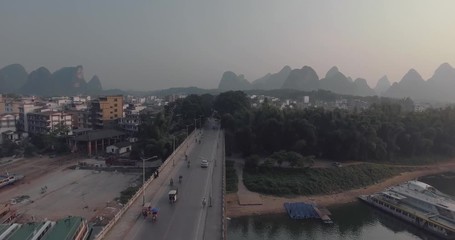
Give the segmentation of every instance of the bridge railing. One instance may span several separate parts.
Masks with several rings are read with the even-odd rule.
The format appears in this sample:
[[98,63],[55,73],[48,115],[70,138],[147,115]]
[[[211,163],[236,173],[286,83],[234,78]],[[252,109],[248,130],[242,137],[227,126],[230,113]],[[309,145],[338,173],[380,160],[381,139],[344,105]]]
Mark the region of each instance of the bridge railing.
[[225,163],[225,145],[224,143],[225,139],[224,132],[223,130],[221,135],[222,139],[222,189],[221,193],[222,205],[222,209],[221,228],[221,234],[222,240],[227,239],[226,228],[227,227],[226,220],[226,204],[225,200],[226,188],[226,182]]
[[[148,186],[155,178],[154,176],[151,176],[144,184],[130,199],[120,210],[109,223],[105,226],[103,228],[97,235],[94,240],[101,240],[105,238],[107,233],[108,233],[123,215],[129,208],[141,195]],[[176,158],[176,153],[180,151],[187,143],[188,145],[188,141],[192,140],[195,135],[197,131],[198,130],[194,130],[175,150],[163,163],[158,169],[158,172],[160,172],[168,166],[169,162],[174,161],[175,156]]]

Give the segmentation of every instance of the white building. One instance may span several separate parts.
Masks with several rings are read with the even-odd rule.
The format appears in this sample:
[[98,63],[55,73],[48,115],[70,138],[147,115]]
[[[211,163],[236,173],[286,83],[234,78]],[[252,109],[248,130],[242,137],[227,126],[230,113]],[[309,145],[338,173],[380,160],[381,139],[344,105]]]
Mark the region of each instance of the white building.
[[121,155],[124,154],[131,152],[132,146],[130,142],[120,142],[106,147],[106,153],[111,154]]
[[[18,114],[10,114],[6,113],[8,114],[1,114],[0,117],[0,143],[3,143],[3,133],[8,132],[16,132],[16,123],[18,119]],[[16,139],[12,139],[10,140],[14,140]]]

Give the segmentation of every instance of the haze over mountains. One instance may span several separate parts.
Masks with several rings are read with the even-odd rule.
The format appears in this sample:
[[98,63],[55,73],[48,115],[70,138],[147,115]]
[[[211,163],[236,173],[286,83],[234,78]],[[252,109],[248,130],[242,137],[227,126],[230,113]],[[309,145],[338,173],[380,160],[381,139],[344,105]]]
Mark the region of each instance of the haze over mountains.
[[[444,63],[437,68],[431,78],[425,81],[415,69],[410,69],[399,82],[391,84],[386,75],[377,81],[376,87],[371,88],[365,79],[359,78],[353,80],[345,75],[336,67],[332,67],[322,79],[310,66],[305,66],[300,69],[292,69],[288,66],[283,67],[278,73],[269,73],[260,78],[250,82],[242,75],[238,75],[231,71],[224,72],[220,81],[218,89],[223,91],[228,90],[254,90],[291,89],[304,91],[327,90],[340,94],[362,96],[370,96],[377,95],[386,97],[399,98],[409,97],[416,100],[447,102],[455,102],[455,69],[449,63]],[[48,96],[87,94],[99,94],[103,91],[100,79],[95,74],[88,83],[84,78],[82,66],[70,67],[64,67],[52,73],[45,67],[40,67],[29,74],[21,64],[11,64],[0,69],[0,93],[13,93]]]
[[374,89],[369,86],[364,78],[358,78],[353,81],[350,77],[345,76],[337,67],[332,67],[323,78],[319,78],[316,72],[310,66],[305,66],[300,69],[292,69],[286,65],[280,72],[273,74],[269,73],[262,77],[250,83],[245,79],[243,75],[237,75],[232,72],[225,72],[220,80],[219,87],[220,90],[244,90],[259,89],[263,90],[278,89],[292,89],[306,91],[312,91],[320,89],[327,90],[340,94],[363,96],[371,96],[376,95],[395,98],[402,98],[409,97],[416,100],[420,100],[446,102],[455,102],[455,75],[455,68],[445,62],[436,70],[431,78],[425,81],[416,70],[410,69],[399,82],[391,84],[387,76],[383,76],[377,83]]
[[0,69],[0,92],[7,93],[17,93],[31,95],[51,96],[87,94],[99,94],[102,90],[102,86],[100,80],[96,75],[87,83],[84,77],[82,66],[70,67],[64,67],[52,73],[45,67],[41,67],[28,74],[23,66],[19,64],[12,64]]

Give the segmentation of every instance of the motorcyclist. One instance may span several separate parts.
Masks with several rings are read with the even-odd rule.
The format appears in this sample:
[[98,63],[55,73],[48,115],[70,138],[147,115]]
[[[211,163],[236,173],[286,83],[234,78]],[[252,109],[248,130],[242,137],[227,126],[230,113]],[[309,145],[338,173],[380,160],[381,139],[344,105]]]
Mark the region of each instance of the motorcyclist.
[[154,208],[151,210],[152,216],[152,221],[156,221],[157,219],[158,212],[158,208]]
[[179,183],[183,182],[182,181],[183,176],[181,174],[179,177]]
[[143,217],[146,218],[148,214],[148,210],[145,206],[142,210]]
[[204,208],[206,204],[206,200],[205,196],[202,200],[202,205]]
[[173,182],[174,182],[172,177],[170,180],[170,185],[173,186]]
[[190,166],[190,161],[188,160],[187,165],[188,169]]

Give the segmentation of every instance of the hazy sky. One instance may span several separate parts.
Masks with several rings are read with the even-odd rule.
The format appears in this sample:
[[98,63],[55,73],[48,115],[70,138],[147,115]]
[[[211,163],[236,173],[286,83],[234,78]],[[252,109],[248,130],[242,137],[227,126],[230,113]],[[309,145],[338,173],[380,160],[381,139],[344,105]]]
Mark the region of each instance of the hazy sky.
[[297,69],[307,65],[313,67],[322,78],[329,68],[335,65],[348,76],[365,78],[373,86],[382,75],[387,74],[392,81],[397,81],[411,68],[415,68],[425,79],[429,78],[437,67],[445,61],[455,66],[455,1],[451,0],[332,0],[283,0],[270,1],[264,0],[249,1],[245,0],[147,0],[77,0],[73,1],[51,0],[2,0],[0,4],[0,67],[13,63],[22,63],[29,73],[42,65],[53,71],[66,66],[84,65],[86,81],[97,73],[105,88],[149,90],[180,86],[196,86],[206,88],[216,88],[223,72],[229,70],[242,74],[251,81],[271,72],[278,72],[285,64]]

